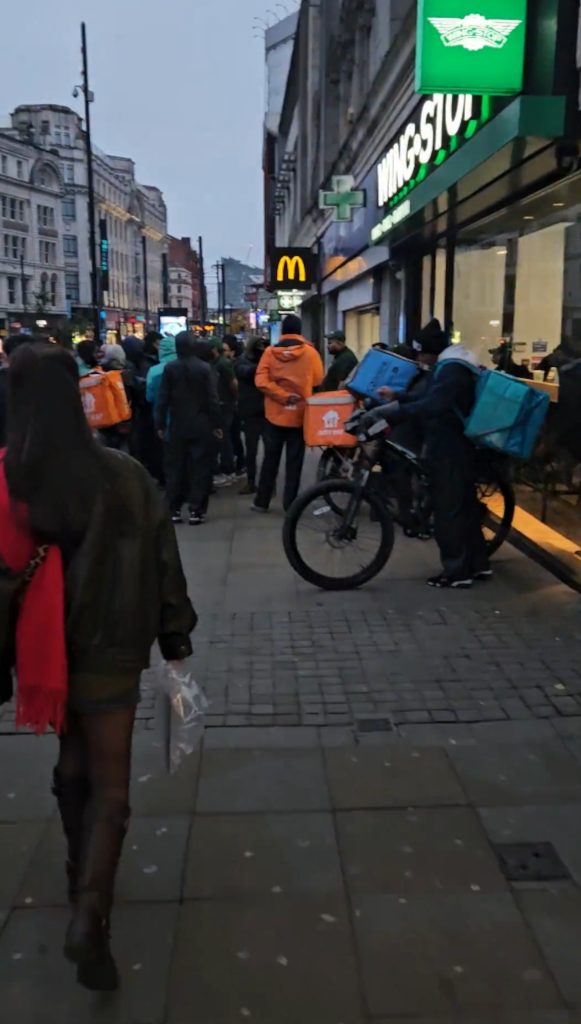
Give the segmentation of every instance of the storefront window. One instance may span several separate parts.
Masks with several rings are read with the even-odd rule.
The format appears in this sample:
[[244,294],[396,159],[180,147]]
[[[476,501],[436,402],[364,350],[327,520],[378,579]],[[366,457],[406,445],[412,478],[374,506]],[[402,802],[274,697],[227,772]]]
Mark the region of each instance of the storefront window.
[[541,441],[531,462],[518,470],[518,500],[521,508],[581,548],[581,175],[501,212],[482,223],[473,225],[458,234],[454,263],[453,337],[476,353],[482,366],[492,367],[492,351],[502,343],[511,356],[510,371],[529,380],[531,386],[550,391],[551,407]]
[[345,331],[348,345],[360,360],[372,346],[380,341],[380,317],[379,310],[374,309],[369,311],[356,310],[347,312],[345,318]]

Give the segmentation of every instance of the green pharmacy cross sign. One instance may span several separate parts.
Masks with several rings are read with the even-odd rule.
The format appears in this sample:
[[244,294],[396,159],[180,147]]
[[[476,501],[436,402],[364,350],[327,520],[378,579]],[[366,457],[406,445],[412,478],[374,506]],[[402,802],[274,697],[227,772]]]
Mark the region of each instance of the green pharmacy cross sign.
[[526,32],[527,0],[419,0],[416,76],[416,88],[419,93],[431,94],[514,95],[522,90]]
[[366,190],[356,190],[353,176],[344,175],[332,177],[332,191],[320,191],[319,196],[319,208],[323,210],[334,209],[334,221],[349,222],[353,220],[354,210],[366,207]]

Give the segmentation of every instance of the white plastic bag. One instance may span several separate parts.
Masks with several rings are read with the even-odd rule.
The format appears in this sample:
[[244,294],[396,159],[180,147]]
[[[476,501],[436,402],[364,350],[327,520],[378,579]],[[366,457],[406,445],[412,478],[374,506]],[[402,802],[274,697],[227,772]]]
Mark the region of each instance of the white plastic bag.
[[185,759],[196,750],[202,738],[204,727],[204,716],[209,704],[202,690],[195,681],[185,662],[163,662],[159,669],[158,681],[157,718],[158,728],[164,751],[166,770],[172,774],[177,771]]

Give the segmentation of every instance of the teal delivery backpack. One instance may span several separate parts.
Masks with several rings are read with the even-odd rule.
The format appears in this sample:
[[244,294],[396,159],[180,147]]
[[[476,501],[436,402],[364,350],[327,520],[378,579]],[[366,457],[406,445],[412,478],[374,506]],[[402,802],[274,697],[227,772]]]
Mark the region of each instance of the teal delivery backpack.
[[518,459],[527,460],[531,457],[535,444],[548,412],[550,401],[549,395],[538,391],[524,382],[501,372],[486,370],[479,375],[474,407],[465,422],[465,435],[472,441]]

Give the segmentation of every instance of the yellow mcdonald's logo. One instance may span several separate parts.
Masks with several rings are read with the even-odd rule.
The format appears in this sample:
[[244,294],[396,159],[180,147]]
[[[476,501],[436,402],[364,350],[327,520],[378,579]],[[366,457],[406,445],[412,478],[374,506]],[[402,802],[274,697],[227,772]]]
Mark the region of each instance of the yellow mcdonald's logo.
[[305,263],[302,257],[296,255],[292,256],[285,255],[279,260],[276,277],[278,283],[283,283],[286,281],[294,281],[297,279],[301,282],[306,282],[307,276]]

